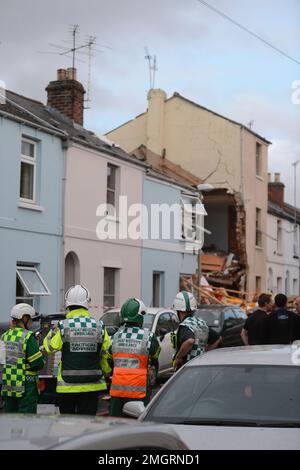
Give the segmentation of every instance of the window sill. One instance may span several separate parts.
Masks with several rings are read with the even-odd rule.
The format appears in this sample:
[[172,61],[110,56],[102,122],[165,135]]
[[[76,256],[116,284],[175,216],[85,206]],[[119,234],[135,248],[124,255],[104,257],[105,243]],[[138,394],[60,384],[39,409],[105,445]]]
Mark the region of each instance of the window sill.
[[254,247],[258,250],[263,251],[263,247],[255,245],[257,246]]
[[256,175],[256,179],[257,179],[263,182],[264,180],[265,179],[261,176],[260,175]]
[[19,200],[18,206],[19,208],[33,210],[33,211],[42,212],[44,211],[44,208],[33,203],[28,203],[20,201]]

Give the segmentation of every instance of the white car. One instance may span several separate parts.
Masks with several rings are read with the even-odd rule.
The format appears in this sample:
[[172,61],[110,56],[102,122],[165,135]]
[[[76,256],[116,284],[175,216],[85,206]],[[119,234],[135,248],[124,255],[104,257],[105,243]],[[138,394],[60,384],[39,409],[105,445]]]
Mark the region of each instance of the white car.
[[[172,361],[174,350],[171,341],[171,334],[177,331],[179,324],[177,313],[173,309],[159,308],[147,308],[147,314],[144,316],[143,327],[149,329],[156,334],[158,340],[161,348],[158,367],[152,367],[151,380],[153,386],[158,376],[173,372]],[[102,315],[101,319],[104,323],[110,336],[113,336],[120,326],[120,309],[113,308],[108,310]]]
[[0,418],[0,450],[8,450],[12,451],[21,450],[122,450],[144,449],[150,453],[157,449],[166,450],[187,450],[186,446],[178,437],[175,431],[170,426],[146,423],[139,423],[132,419],[93,417],[74,415],[56,415],[50,416],[23,414],[2,414]]
[[252,449],[259,450],[300,450],[300,365],[294,360],[295,347],[287,345],[240,347],[214,350],[192,360],[184,366],[165,384],[145,409],[143,402],[133,401],[124,405],[123,411],[129,416],[138,417],[140,421],[150,421],[158,423],[167,423],[173,426],[177,433],[190,449],[199,450],[248,450]]

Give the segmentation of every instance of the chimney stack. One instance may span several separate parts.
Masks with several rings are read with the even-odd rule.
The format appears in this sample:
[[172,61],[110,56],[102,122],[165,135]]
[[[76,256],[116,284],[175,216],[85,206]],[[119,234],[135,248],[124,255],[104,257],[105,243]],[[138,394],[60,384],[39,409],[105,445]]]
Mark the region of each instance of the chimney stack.
[[268,199],[269,201],[274,203],[282,208],[284,204],[284,190],[285,186],[284,185],[280,180],[280,173],[275,173],[275,178],[273,183],[271,180],[268,183]]
[[78,124],[83,125],[84,98],[85,90],[81,83],[77,81],[77,70],[72,68],[66,69],[57,69],[57,80],[50,82],[46,89],[48,97],[47,101],[47,105],[55,109],[71,119]]

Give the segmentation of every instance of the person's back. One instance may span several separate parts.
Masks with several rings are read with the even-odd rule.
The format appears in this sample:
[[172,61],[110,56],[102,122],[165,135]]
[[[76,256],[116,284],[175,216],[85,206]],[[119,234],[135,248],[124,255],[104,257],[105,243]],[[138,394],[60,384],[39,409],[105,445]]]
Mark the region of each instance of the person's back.
[[122,409],[125,403],[132,400],[142,400],[146,406],[149,403],[151,391],[149,376],[149,367],[155,360],[157,364],[160,348],[156,335],[143,327],[143,317],[146,313],[146,308],[141,300],[134,298],[129,298],[122,306],[120,314],[121,318],[123,324],[113,337],[111,349],[113,362],[113,372],[110,390],[110,407],[109,412],[110,416],[124,416]]
[[261,309],[256,309],[247,319],[245,323],[244,328],[248,334],[248,345],[258,345],[265,344],[266,340],[266,323],[268,315],[265,311]]
[[267,340],[268,344],[288,344],[292,343],[295,339],[300,339],[300,334],[299,321],[296,314],[286,309],[287,305],[287,297],[283,294],[279,294],[275,297],[275,301],[276,309],[268,317],[267,321],[266,330]]
[[266,325],[268,314],[272,309],[273,305],[272,297],[270,294],[266,294],[262,293],[258,299],[258,303],[259,307],[253,311],[253,312],[247,319],[242,330],[241,335],[244,345],[258,345],[267,343],[266,332]]

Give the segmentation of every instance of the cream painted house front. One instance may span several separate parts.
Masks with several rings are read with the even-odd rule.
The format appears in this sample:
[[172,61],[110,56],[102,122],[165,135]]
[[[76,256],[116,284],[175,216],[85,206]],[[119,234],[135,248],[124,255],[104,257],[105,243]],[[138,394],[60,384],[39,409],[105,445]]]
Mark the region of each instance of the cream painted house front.
[[[267,172],[268,148],[269,142],[243,125],[215,113],[175,93],[171,98],[167,99],[165,92],[154,88],[148,95],[148,107],[147,111],[107,134],[110,139],[119,144],[129,152],[142,144],[159,155],[163,154],[171,161],[180,165],[218,189],[223,189],[232,196],[231,200],[217,198],[203,199],[208,213],[206,222],[213,235],[207,238],[206,243],[216,245],[228,252],[236,252],[238,248],[230,245],[239,245],[239,249],[245,253],[241,255],[247,274],[247,291],[252,292],[266,289],[266,242],[267,212],[267,189],[268,181]],[[234,209],[235,234],[229,241],[232,224],[229,215],[233,204],[239,207],[239,210]]]
[[[91,312],[97,317],[101,316],[105,307],[121,305],[127,298],[132,296],[141,297],[141,240],[120,239],[104,241],[99,239],[97,235],[97,228],[101,219],[97,214],[97,207],[107,201],[107,176],[109,165],[116,169],[116,197],[126,195],[128,199],[128,205],[142,201],[143,175],[144,168],[122,159],[115,158],[104,152],[100,152],[84,146],[72,143],[67,152],[66,188],[65,225],[65,257],[66,261],[65,284],[66,289],[75,283],[81,283],[89,288],[91,295]],[[108,226],[114,228],[115,223],[120,227],[121,220],[114,221],[107,216]]]

